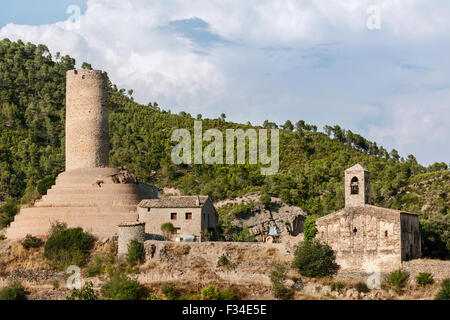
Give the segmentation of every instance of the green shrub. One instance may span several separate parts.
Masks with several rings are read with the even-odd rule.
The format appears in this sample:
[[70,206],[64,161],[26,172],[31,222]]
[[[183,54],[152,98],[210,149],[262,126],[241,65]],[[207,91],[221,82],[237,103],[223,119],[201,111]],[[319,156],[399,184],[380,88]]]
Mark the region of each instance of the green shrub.
[[200,296],[201,300],[236,300],[237,298],[236,294],[232,291],[227,289],[221,290],[217,290],[215,286],[211,285],[208,285],[201,290],[201,294]]
[[250,232],[247,225],[244,225],[243,229],[237,234],[233,235],[233,241],[236,242],[254,242],[256,241],[255,238]]
[[219,257],[217,265],[219,267],[225,267],[229,269],[232,269],[236,267],[235,264],[231,262],[225,254],[223,254],[223,255]]
[[161,225],[161,230],[163,233],[164,237],[166,240],[170,239],[172,235],[175,231],[176,230],[172,223],[168,222]]
[[260,195],[259,201],[262,205],[263,204],[266,209],[269,209],[271,204],[271,197],[268,193],[264,193]]
[[441,289],[438,293],[435,298],[435,300],[450,300],[450,278],[445,278],[447,279],[444,279],[441,285]]
[[55,182],[55,178],[51,176],[46,176],[46,177],[38,181],[36,188],[38,192],[42,195],[46,194],[47,190],[49,190]]
[[3,234],[0,234],[0,240],[5,240],[6,238],[7,237]]
[[293,294],[293,291],[285,285],[286,275],[287,272],[285,267],[283,265],[279,264],[275,264],[270,273],[270,278],[272,285],[272,291],[274,295],[277,299],[281,299],[285,300],[291,298]]
[[9,285],[5,287],[0,290],[0,300],[27,300],[27,293],[21,283],[17,281],[12,281]]
[[366,283],[362,282],[358,282],[357,284],[356,282],[355,289],[356,289],[358,293],[366,293],[370,292],[370,288],[368,287]]
[[8,198],[0,207],[0,229],[2,229],[8,226],[14,219],[15,214],[19,211],[19,206],[16,199],[10,198]]
[[82,266],[85,262],[88,254],[94,243],[94,238],[90,233],[83,232],[82,228],[71,228],[67,229],[62,223],[53,225],[50,233],[51,235],[45,244],[44,257],[47,258],[52,266],[57,269],[63,269],[71,265],[75,265]]
[[93,288],[93,284],[91,281],[87,281],[83,286],[82,288],[78,289],[74,289],[72,290],[70,295],[65,299],[69,300],[98,300],[98,297]]
[[101,290],[102,296],[109,300],[138,300],[142,298],[144,294],[144,291],[138,281],[130,278],[124,273],[118,270],[114,270],[116,271],[111,272],[109,280],[102,286]]
[[316,224],[316,220],[320,217],[318,216],[320,215],[314,214],[306,217],[304,224],[304,239],[307,240],[312,240],[314,239],[317,232]]
[[114,254],[110,253],[99,253],[101,254],[96,254],[87,265],[84,271],[84,272],[87,277],[91,277],[96,276],[101,274],[105,274],[112,270],[113,265],[116,261],[116,257]]
[[161,288],[163,293],[169,301],[170,300],[175,300],[178,298],[179,294],[179,293],[176,287],[175,283],[168,281],[170,282],[167,282],[163,283]]
[[386,277],[386,282],[393,287],[394,287],[395,291],[399,294],[403,291],[402,290],[406,285],[409,278],[409,274],[408,272],[401,269],[389,273]]
[[307,277],[320,277],[331,276],[337,273],[339,269],[339,265],[335,263],[335,255],[331,247],[316,240],[311,240],[309,241],[304,241],[298,245],[295,251],[292,266],[299,271],[300,274]]
[[22,245],[25,249],[36,248],[40,247],[43,243],[43,241],[39,238],[31,236],[33,235],[27,234],[25,239],[22,243]]
[[201,290],[201,296],[202,300],[219,300],[219,293],[216,288],[212,285],[209,285]]
[[145,259],[145,249],[143,244],[136,240],[133,240],[129,242],[127,254],[126,257],[127,262],[131,265],[135,265],[138,263],[142,263]]
[[219,291],[219,299],[217,300],[237,300],[237,296],[236,295],[233,291],[226,289]]
[[433,277],[431,273],[426,273],[419,273],[417,277],[416,276],[416,281],[417,285],[424,287],[428,285],[430,285],[434,283],[434,281]]
[[335,281],[330,284],[330,287],[331,291],[336,291],[340,293],[341,293],[345,287],[345,285],[344,283],[339,281]]

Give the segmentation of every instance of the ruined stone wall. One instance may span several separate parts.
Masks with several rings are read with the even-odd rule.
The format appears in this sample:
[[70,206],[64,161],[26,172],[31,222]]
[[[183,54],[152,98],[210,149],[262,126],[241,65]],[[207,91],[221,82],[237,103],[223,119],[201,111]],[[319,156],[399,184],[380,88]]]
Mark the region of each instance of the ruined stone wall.
[[318,219],[316,223],[318,231],[317,238],[325,242],[331,246],[336,253],[337,262],[341,267],[342,270],[350,270],[371,272],[392,270],[401,266],[401,243],[400,214],[396,214],[391,211],[385,209],[372,206],[356,207],[346,208],[333,214]]
[[402,260],[409,260],[419,258],[421,257],[421,238],[419,226],[419,219],[417,215],[405,213],[401,213],[401,222],[402,230],[401,234],[402,252]]
[[81,168],[86,168],[107,167],[109,163],[109,139],[108,116],[107,91],[107,73],[99,70],[69,70],[66,74],[66,171]]

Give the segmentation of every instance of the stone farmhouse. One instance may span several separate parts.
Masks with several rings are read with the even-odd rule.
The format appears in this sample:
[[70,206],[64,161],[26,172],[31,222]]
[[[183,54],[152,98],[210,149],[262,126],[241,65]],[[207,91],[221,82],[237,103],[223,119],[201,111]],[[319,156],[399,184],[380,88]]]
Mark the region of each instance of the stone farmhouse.
[[138,206],[138,211],[139,221],[145,222],[145,233],[154,238],[162,238],[161,225],[168,222],[172,223],[176,230],[174,237],[186,239],[191,237],[200,240],[202,237],[202,232],[210,232],[215,236],[218,225],[218,215],[209,196],[173,196],[165,198],[141,200]]
[[398,269],[403,261],[421,257],[421,241],[418,214],[370,205],[370,173],[358,164],[345,171],[345,208],[316,220],[317,232],[316,238],[330,245],[336,253],[336,259],[342,270],[364,271],[371,272],[383,272]]

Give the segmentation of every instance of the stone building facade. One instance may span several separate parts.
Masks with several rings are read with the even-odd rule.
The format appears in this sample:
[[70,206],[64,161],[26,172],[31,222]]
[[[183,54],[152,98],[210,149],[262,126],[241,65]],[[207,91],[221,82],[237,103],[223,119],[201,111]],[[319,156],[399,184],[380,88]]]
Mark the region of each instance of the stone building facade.
[[200,240],[202,231],[206,231],[215,233],[218,225],[218,215],[209,196],[174,196],[164,198],[143,200],[139,203],[138,208],[139,221],[146,222],[145,231],[152,237],[157,238],[162,237],[161,225],[168,222],[172,223],[176,229],[176,236],[180,237],[193,236]]
[[336,254],[337,263],[341,266],[341,270],[375,272],[379,271],[385,272],[400,268],[402,261],[421,257],[421,241],[418,215],[413,213],[370,205],[370,187],[369,172],[358,164],[345,171],[345,208],[316,220],[317,232],[316,237],[331,246]]

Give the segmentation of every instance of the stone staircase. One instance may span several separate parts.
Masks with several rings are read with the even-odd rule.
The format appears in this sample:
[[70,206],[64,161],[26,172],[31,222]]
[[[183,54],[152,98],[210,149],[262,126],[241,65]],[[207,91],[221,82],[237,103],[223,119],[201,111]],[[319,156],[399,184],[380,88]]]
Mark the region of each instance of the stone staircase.
[[156,197],[155,194],[148,194],[148,189],[137,183],[123,178],[119,169],[107,168],[88,168],[86,169],[78,169],[61,173],[57,178],[55,183],[41,199],[35,202],[33,206],[22,208],[6,231],[7,238],[12,239],[22,238],[29,234],[36,236],[47,234],[52,223],[56,221],[66,222],[69,227],[81,227],[97,236],[108,237],[117,234],[117,226],[120,222],[138,220],[137,205],[142,199]]

